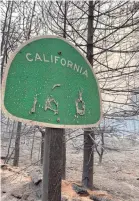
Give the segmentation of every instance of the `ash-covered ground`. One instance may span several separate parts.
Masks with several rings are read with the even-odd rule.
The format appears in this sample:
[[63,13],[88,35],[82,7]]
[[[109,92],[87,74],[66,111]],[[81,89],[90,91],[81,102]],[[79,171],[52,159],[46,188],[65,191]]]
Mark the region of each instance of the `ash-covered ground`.
[[[100,166],[98,163],[98,155],[99,154],[95,153],[94,178],[94,186],[102,191],[104,191],[112,195],[113,200],[122,201],[138,201],[139,199],[139,143],[138,139],[135,140],[123,137],[112,136],[106,135],[105,140],[105,147],[108,147],[112,149],[105,149],[102,163]],[[15,192],[19,192],[23,190],[23,186],[28,190],[28,186],[31,181],[30,177],[33,171],[37,170],[41,178],[42,172],[42,167],[40,164],[41,135],[39,132],[33,133],[26,133],[26,130],[22,135],[20,145],[20,160],[19,169],[10,172],[6,170],[2,171],[2,201],[20,200],[19,199],[11,196],[11,189]],[[72,130],[67,130],[66,134],[67,136],[67,146],[66,177],[67,182],[69,181],[76,182],[80,183],[82,176],[83,154],[83,129],[79,129],[73,132]],[[2,151],[1,155],[6,156],[8,148],[9,143],[9,139],[8,135],[4,135],[6,136],[2,136]],[[35,194],[30,195],[29,200],[33,199],[39,200],[40,191],[40,187],[37,187],[38,197],[32,198]],[[12,152],[14,145],[14,137],[13,137],[10,148],[10,152]],[[13,160],[9,159],[9,164],[12,165]],[[31,187],[32,191],[36,191],[36,187]],[[24,181],[22,181],[22,177],[24,177],[24,173],[26,175]],[[34,138],[34,144],[32,143]],[[22,174],[16,173],[21,172]],[[8,176],[12,174],[12,176]]]

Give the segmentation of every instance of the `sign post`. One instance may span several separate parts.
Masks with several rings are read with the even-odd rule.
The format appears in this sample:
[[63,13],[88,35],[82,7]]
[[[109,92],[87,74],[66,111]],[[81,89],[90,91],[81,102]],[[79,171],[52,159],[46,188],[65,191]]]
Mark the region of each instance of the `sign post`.
[[61,201],[61,189],[62,171],[62,141],[64,133],[64,130],[59,128],[58,129],[52,128],[46,128],[46,132],[44,138],[44,150],[43,169],[43,188],[42,201],[53,201],[53,200],[57,201]]
[[62,158],[62,142],[63,130],[60,128],[86,128],[93,127],[99,124],[102,115],[101,108],[101,101],[100,92],[97,80],[90,64],[84,56],[70,43],[65,40],[65,39],[54,36],[42,36],[31,39],[19,47],[14,53],[8,63],[6,68],[2,86],[3,94],[2,99],[3,103],[2,107],[4,112],[8,117],[20,122],[47,127],[45,136],[44,165],[43,188],[43,201],[53,201],[51,200],[60,201],[61,199],[61,192]]

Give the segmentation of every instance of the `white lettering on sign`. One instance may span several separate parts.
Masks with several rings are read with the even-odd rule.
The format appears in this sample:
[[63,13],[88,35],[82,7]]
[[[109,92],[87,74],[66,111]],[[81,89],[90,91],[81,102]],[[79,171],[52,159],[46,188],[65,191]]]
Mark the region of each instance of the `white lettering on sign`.
[[29,57],[28,56],[32,54],[28,53],[26,55],[26,59],[31,62],[32,60],[33,62],[33,59],[29,59]]
[[82,74],[86,76],[87,77],[88,77],[88,73],[86,69]]
[[35,61],[38,60],[42,61],[42,60],[39,54],[37,53],[36,52]]
[[57,63],[57,62],[60,57],[56,56],[55,57],[55,63]]
[[61,65],[64,66],[66,65],[66,61],[63,57],[61,60]]
[[72,69],[78,73],[79,73],[86,77],[87,79],[88,77],[88,73],[87,69],[85,69],[81,66],[80,66],[73,62],[62,57],[62,58],[58,56],[51,55],[49,56],[51,57],[47,58],[48,57],[46,53],[45,55],[44,52],[41,56],[39,53],[34,54],[36,55],[34,57],[31,53],[27,53],[26,56],[27,61],[32,62],[32,61],[39,62],[39,61],[42,62],[46,63],[47,62],[55,63],[55,64],[59,63],[63,66],[65,66]]
[[43,58],[44,62],[49,62],[49,60],[46,60],[45,54],[43,54]]
[[51,54],[51,63],[53,63],[53,56]]
[[78,73],[79,72],[80,66],[77,66],[75,63],[74,65],[74,71],[75,69]]
[[73,64],[72,62],[68,60],[67,67],[68,67],[72,68]]
[[[82,66],[80,69],[80,73],[82,73]],[[87,75],[87,77],[88,77],[88,76]]]

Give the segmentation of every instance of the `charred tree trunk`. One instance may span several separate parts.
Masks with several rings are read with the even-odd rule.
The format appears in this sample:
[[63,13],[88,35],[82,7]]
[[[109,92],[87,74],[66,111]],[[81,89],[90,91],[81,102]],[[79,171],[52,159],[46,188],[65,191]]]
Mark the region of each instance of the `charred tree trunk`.
[[34,140],[36,132],[35,128],[34,131],[33,138],[31,150],[30,159],[32,160],[33,151],[34,145]]
[[45,133],[44,132],[40,132],[42,133],[41,142],[41,164],[43,164],[43,160],[44,152],[44,137]]
[[[63,129],[64,134],[63,135],[62,153],[62,179],[65,180],[66,178],[66,140],[65,133],[65,129]],[[67,13],[67,3],[65,0],[64,5],[64,25],[63,38],[66,38],[66,27]]]
[[[2,32],[3,32],[1,45],[1,54],[3,55],[1,65],[1,81],[2,83],[2,78],[4,69],[4,65],[5,61],[7,64],[7,56],[8,58],[7,52],[8,40],[10,31],[11,21],[13,11],[13,7],[14,1],[10,2],[12,1],[8,1],[8,5],[7,9],[6,14],[4,25]],[[9,21],[8,18],[8,12],[9,14]],[[5,33],[6,31],[6,35]]]
[[17,130],[15,142],[15,152],[13,164],[14,166],[18,166],[19,162],[19,158],[20,148],[20,139],[21,131],[22,123],[20,122],[18,122],[17,126]]
[[93,187],[93,178],[94,162],[94,144],[93,140],[95,140],[95,136],[93,132],[88,131],[84,131],[84,148],[83,165],[83,171],[82,180],[83,186],[88,187],[86,188],[92,189]]
[[104,133],[101,133],[101,140],[100,149],[97,147],[100,146],[95,144],[96,151],[99,157],[99,165],[101,165],[103,157],[104,151]]
[[104,151],[104,133],[101,133],[101,148],[99,158],[99,163],[101,166],[103,157]]
[[[10,138],[8,149],[6,159],[5,157],[5,162],[3,163],[8,163],[8,160],[10,152],[11,144],[14,133],[15,123],[15,122],[14,120],[12,127],[13,125],[12,132]],[[6,129],[7,129],[7,128],[6,127]]]
[[[93,176],[94,158],[94,143],[92,139],[95,139],[95,135],[94,132],[91,131],[90,132],[88,128],[87,131],[84,131],[84,154],[83,165],[83,169],[82,182],[84,186],[90,189],[94,188],[93,187]],[[93,69],[93,37],[94,31],[93,24],[94,16],[93,18],[94,6],[93,1],[89,1],[89,6],[88,23],[88,30],[87,47],[87,58],[90,63],[92,66]],[[92,140],[89,135],[91,132],[91,134]]]

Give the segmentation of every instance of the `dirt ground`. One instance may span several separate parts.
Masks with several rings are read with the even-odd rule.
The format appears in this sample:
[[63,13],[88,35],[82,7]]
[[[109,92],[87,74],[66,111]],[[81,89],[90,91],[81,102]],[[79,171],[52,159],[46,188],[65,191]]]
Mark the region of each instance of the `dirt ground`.
[[[109,192],[112,196],[120,201],[139,201],[139,146],[134,146],[136,147],[132,147],[130,151],[121,151],[119,152],[115,151],[111,151],[104,154],[104,158],[102,164],[103,165],[98,165],[97,160],[98,160],[98,156],[96,154],[95,161],[96,161],[94,171],[94,184],[96,188]],[[82,171],[81,173],[82,165],[82,154],[79,154],[71,153],[71,157],[69,159],[67,163],[67,179],[69,180],[80,181],[81,179]]]
[[[14,167],[10,166],[5,166],[1,169],[2,177],[2,195],[1,200],[4,201],[20,201],[18,200],[25,201],[41,201],[41,197],[42,181],[35,183],[31,176],[29,176],[23,171],[19,168]],[[92,191],[88,189],[87,190],[88,195],[84,194],[80,195],[76,193],[77,192],[73,189],[73,185],[77,185],[78,186],[79,184],[63,180],[62,183],[62,197],[61,201],[91,201],[90,196],[96,196],[99,198],[104,199],[105,197],[105,201],[117,201],[119,200],[114,200],[112,196],[108,193],[106,191],[94,190]]]
[[[113,201],[139,201],[139,158],[138,151],[134,146],[134,151],[118,152],[112,151],[114,152],[109,152],[104,155],[104,159],[102,165],[95,163],[94,176],[94,183],[95,187],[101,191],[90,192],[90,194],[97,195],[102,195],[108,198]],[[28,196],[28,200],[42,200],[37,198],[41,195],[41,186],[36,186],[32,184],[31,180],[30,173],[35,167],[29,167],[28,171],[21,171],[21,168],[14,168],[10,166],[10,168],[6,170],[2,170],[1,174],[2,176],[2,201],[16,201],[20,199],[27,200],[23,197]],[[79,184],[81,182],[81,178],[82,172],[81,173],[82,165],[81,163],[82,159],[82,154],[78,153],[71,152],[67,162],[67,181],[64,181],[62,185],[62,191],[63,195],[71,199],[71,197],[77,198],[79,197],[72,188],[71,183],[75,182]],[[87,201],[91,199],[81,197],[83,198],[79,199],[83,201]],[[39,170],[42,168],[37,166]],[[97,161],[97,155],[95,160]]]
[[[124,143],[115,140],[109,141],[108,139],[106,145],[110,147],[115,147],[119,149],[119,151],[110,151],[106,150],[104,153],[103,161],[101,165],[98,165],[98,156],[95,152],[94,182],[94,186],[101,191],[104,191],[113,197],[112,201],[139,201],[139,142],[132,144],[128,142],[127,143],[124,138]],[[82,149],[83,139],[76,139],[73,141],[69,141],[67,144],[67,151],[66,174],[66,178],[67,182],[75,182],[80,183],[82,176],[83,151]],[[11,172],[5,173],[2,172],[2,178],[7,178],[7,180],[2,180],[2,190],[7,191],[5,188],[11,190],[7,193],[2,193],[2,201],[15,201],[15,197],[11,199],[10,191],[16,187],[16,192],[20,192],[19,187],[20,187],[19,182],[26,186],[30,181],[27,175],[22,183],[21,181],[23,176],[22,174],[17,178],[18,173],[16,175]],[[25,170],[25,174],[30,175],[30,173],[34,168],[34,166],[29,164],[31,163],[30,159],[30,150],[31,144],[28,143],[27,145],[21,145],[20,168]],[[39,148],[40,142],[36,139],[34,147],[33,157],[32,161],[38,168],[38,169],[42,170],[42,166],[39,165],[39,163],[35,163],[38,159],[38,153],[37,148]],[[12,174],[13,176],[9,178],[8,174]],[[27,142],[31,142],[28,140],[27,138]],[[19,171],[17,167],[17,171]],[[36,191],[40,191],[40,189]],[[79,147],[79,149],[76,148]]]

